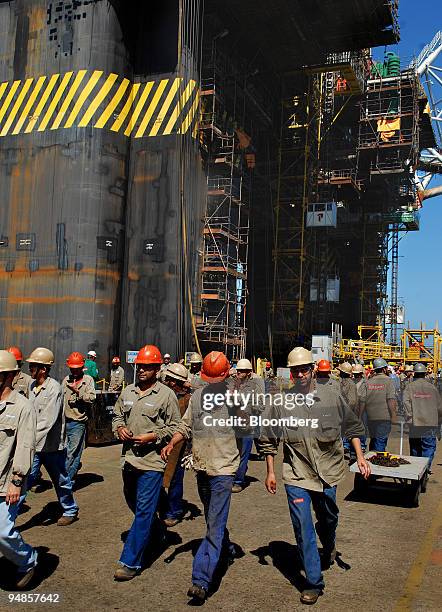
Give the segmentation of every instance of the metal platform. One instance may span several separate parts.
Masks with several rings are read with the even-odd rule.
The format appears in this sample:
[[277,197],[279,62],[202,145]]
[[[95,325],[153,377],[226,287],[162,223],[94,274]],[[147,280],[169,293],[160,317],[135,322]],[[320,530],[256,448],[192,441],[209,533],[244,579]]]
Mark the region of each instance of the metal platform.
[[[382,488],[396,486],[397,490],[403,493],[408,505],[416,508],[419,504],[419,496],[421,492],[425,492],[428,479],[428,458],[399,455],[411,463],[397,467],[386,467],[380,466],[370,463],[371,471],[371,476],[366,481],[359,472],[357,463],[353,463],[350,467],[350,472],[355,473],[354,490],[360,493],[367,493],[369,488]],[[368,459],[376,454],[372,451],[365,454],[365,458]],[[387,481],[382,479],[392,479]]]

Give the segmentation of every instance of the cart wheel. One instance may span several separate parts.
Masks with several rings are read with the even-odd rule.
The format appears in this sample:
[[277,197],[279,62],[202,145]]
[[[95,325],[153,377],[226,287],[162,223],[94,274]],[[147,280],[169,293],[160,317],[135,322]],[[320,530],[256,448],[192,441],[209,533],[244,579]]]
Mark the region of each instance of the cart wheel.
[[369,481],[368,481],[359,473],[355,473],[354,480],[354,490],[358,492],[362,492],[366,490],[368,487]]
[[421,482],[421,492],[424,493],[426,492],[427,488],[427,484],[429,479],[429,475],[428,471],[426,471],[423,476]]

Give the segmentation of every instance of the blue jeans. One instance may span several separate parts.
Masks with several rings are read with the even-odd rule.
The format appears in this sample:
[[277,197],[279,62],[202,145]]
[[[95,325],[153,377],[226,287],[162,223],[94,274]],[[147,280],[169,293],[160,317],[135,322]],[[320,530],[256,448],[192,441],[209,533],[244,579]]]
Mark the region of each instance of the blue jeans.
[[35,453],[33,464],[27,482],[27,488],[30,489],[38,477],[42,465],[45,467],[53,484],[60,504],[63,510],[63,516],[77,516],[79,509],[75,501],[72,490],[72,483],[66,469],[66,450],[51,452],[39,452]]
[[179,463],[176,468],[168,489],[167,500],[167,509],[165,514],[165,518],[180,519],[183,515],[183,484],[185,469]]
[[124,494],[129,507],[134,513],[134,519],[126,539],[120,559],[120,563],[132,569],[140,569],[142,565],[142,558],[149,542],[152,525],[157,508],[163,479],[163,472],[149,470],[145,471],[139,470],[126,463],[123,470]]
[[[335,538],[339,512],[336,502],[336,487],[325,487],[322,492],[310,491],[303,488],[290,485],[285,485],[290,514],[301,560],[305,572],[308,589],[323,590],[324,584],[321,568],[321,564],[316,537],[317,533],[324,550],[324,555],[330,555],[335,545]],[[311,504],[315,513],[317,521],[316,525],[313,524]]]
[[370,438],[369,449],[370,451],[383,452],[386,450],[389,435],[391,431],[391,421],[384,421],[380,420],[376,421],[372,421],[368,420],[368,427]]
[[25,543],[20,533],[15,526],[15,523],[19,508],[19,504],[7,504],[4,497],[0,497],[0,553],[17,567],[19,573],[24,574],[37,564],[37,552],[29,545]]
[[226,527],[228,518],[234,476],[209,476],[204,472],[198,472],[197,477],[198,492],[204,507],[204,512],[207,528],[206,534],[197,551],[193,562],[192,577],[192,583],[201,587],[207,591],[212,581],[213,576],[221,556],[223,549],[228,549],[231,553],[233,546],[230,542],[228,531]]
[[[351,456],[354,457],[356,456],[352,445],[350,439],[343,437],[343,444],[344,450],[349,451]],[[364,453],[366,449],[366,443],[367,441],[366,436],[361,436],[359,437],[360,441],[362,450]],[[364,412],[361,418],[361,419],[366,429],[367,427],[367,422],[366,413]]]
[[87,423],[73,420],[66,420],[67,450],[67,457],[66,464],[67,472],[73,484],[78,471],[81,459],[81,456],[85,446]]
[[429,458],[428,469],[431,469],[431,465],[436,451],[437,440],[435,431],[424,428],[414,427],[410,426],[409,437],[410,452],[411,456],[420,457],[425,457]]
[[249,438],[241,438],[240,464],[235,476],[234,480],[234,484],[237,484],[241,486],[245,486],[245,479],[248,467],[248,463],[252,449],[253,443],[253,438]]

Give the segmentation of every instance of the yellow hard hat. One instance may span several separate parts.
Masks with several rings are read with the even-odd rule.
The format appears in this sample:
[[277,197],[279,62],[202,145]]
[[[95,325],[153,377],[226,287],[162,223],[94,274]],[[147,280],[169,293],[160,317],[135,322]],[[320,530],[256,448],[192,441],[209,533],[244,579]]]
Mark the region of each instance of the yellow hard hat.
[[54,362],[54,354],[49,349],[41,347],[37,347],[39,348],[34,349],[29,356],[26,361],[29,363],[35,363],[45,365],[52,365]]
[[302,347],[296,347],[289,353],[288,358],[288,367],[293,367],[303,365],[310,365],[313,363],[312,352]]

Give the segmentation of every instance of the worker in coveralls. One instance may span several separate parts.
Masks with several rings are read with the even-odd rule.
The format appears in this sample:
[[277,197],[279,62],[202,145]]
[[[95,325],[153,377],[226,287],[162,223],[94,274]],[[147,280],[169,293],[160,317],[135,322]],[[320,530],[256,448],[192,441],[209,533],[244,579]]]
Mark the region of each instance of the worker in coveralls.
[[[274,457],[277,453],[279,441],[283,439],[283,475],[290,513],[301,560],[306,575],[306,584],[301,596],[301,603],[314,604],[323,591],[324,583],[321,567],[321,562],[316,539],[317,534],[323,547],[323,563],[326,568],[333,563],[336,555],[335,539],[338,520],[338,507],[336,503],[336,490],[338,482],[345,477],[346,471],[341,434],[341,428],[354,447],[359,471],[366,479],[370,474],[370,468],[363,455],[359,439],[365,432],[362,423],[345,402],[342,396],[333,385],[319,384],[313,377],[313,360],[311,351],[299,346],[291,351],[288,357],[288,365],[296,385],[285,394],[283,405],[274,403],[269,409],[269,414],[279,425],[262,428],[259,444],[262,452],[266,455],[267,467],[266,489],[275,495],[277,484],[274,468]],[[305,419],[304,423],[286,423],[290,417]],[[311,511],[312,505],[318,522],[314,526]],[[288,401],[297,398],[295,406]]]
[[374,375],[367,380],[367,392],[365,404],[365,410],[367,417],[367,424],[370,437],[369,451],[385,452],[389,435],[391,431],[391,422],[397,417],[397,402],[396,389],[393,381],[388,375],[388,365],[384,359],[380,358],[375,358],[373,362]]
[[124,369],[121,366],[121,362],[119,356],[114,356],[112,359],[111,366],[110,379],[108,391],[110,392],[119,393],[122,391],[124,385],[125,377]]
[[19,507],[18,501],[24,494],[26,490],[26,478],[31,468],[35,449],[36,429],[37,425],[36,414],[31,402],[13,388],[13,381],[19,369],[14,355],[1,349],[0,354],[0,553],[18,568],[15,589],[25,589],[33,577],[37,560],[37,552],[29,545],[24,542],[20,533],[15,526],[16,519]]
[[191,356],[189,362],[190,366],[189,375],[189,380],[191,387],[192,392],[196,389],[203,386],[207,384],[201,377],[201,371],[203,359],[199,353],[194,352]]
[[[236,376],[231,379],[233,390],[237,389],[240,394],[265,394],[265,384],[263,378],[254,373],[251,362],[247,359],[240,359],[237,363],[236,372]],[[242,491],[246,485],[246,477],[249,460],[253,445],[253,439],[259,437],[259,430],[250,433],[250,436],[245,436],[240,438],[241,449],[240,454],[240,466],[235,476],[232,493],[237,493]],[[253,401],[254,412],[259,412],[258,402]]]
[[175,445],[186,439],[192,439],[193,468],[197,471],[197,483],[199,495],[204,507],[204,512],[207,528],[206,534],[194,557],[192,572],[192,584],[187,595],[197,602],[202,602],[206,599],[216,569],[223,552],[233,561],[235,549],[229,538],[227,525],[234,478],[240,463],[239,441],[234,426],[217,426],[218,419],[225,419],[238,413],[236,408],[228,405],[227,396],[227,379],[229,375],[230,364],[224,353],[213,351],[204,358],[201,376],[209,385],[198,389],[193,393],[187,410],[183,417],[178,431],[162,452],[162,456],[167,460]]
[[49,375],[54,361],[53,352],[46,348],[40,347],[33,350],[27,360],[33,381],[30,390],[30,397],[37,414],[36,452],[27,485],[29,490],[32,487],[40,472],[41,464],[45,467],[54,486],[63,514],[56,523],[60,526],[68,526],[78,519],[78,506],[74,498],[72,490],[72,483],[66,470],[66,429],[61,385]]
[[162,446],[171,439],[177,428],[180,418],[176,393],[156,379],[162,363],[162,357],[158,347],[151,345],[146,345],[139,351],[135,360],[137,371],[137,382],[126,387],[119,397],[114,407],[113,430],[119,439],[123,441],[122,454],[124,496],[129,507],[135,515],[120,558],[121,567],[117,569],[114,575],[115,580],[124,581],[133,579],[142,567],[143,555],[148,545],[153,521],[155,517],[162,485],[164,469],[166,465],[159,452]]
[[431,381],[426,378],[426,366],[417,362],[414,366],[414,379],[406,386],[403,396],[405,419],[409,424],[409,436],[410,452],[411,456],[430,458],[428,467],[430,470],[436,449],[436,439],[440,434],[440,426],[442,422],[442,401],[439,392]]
[[30,386],[32,382],[32,377],[28,374],[22,371],[22,367],[23,357],[21,350],[17,347],[12,346],[6,350],[12,354],[13,354],[16,359],[18,367],[18,372],[17,372],[13,382],[13,389],[17,390],[21,394],[27,398],[29,397]]
[[404,392],[406,387],[409,383],[413,381],[414,369],[415,368],[411,365],[407,365],[404,371],[404,375],[401,381],[401,389],[402,395]]
[[[353,373],[352,365],[348,362],[343,362],[338,367],[339,374],[340,392],[348,406],[352,409],[355,414],[359,416],[359,403],[358,396],[355,384],[352,378],[352,371]],[[343,443],[345,454],[349,459],[351,453],[351,443],[349,439],[343,437]]]
[[[168,460],[164,475],[163,484],[164,488],[168,489],[166,505],[164,517],[164,524],[168,527],[173,527],[182,520],[184,512],[183,503],[183,494],[184,468],[181,464],[181,460],[184,454],[185,446],[184,442],[176,445]],[[165,384],[170,387],[177,397],[181,417],[185,414],[191,397],[187,368],[179,362],[168,366],[165,372]]]
[[328,385],[333,386],[340,393],[340,382],[333,378],[331,378],[331,366],[330,361],[324,359],[320,359],[317,364],[315,371],[315,376],[318,384],[323,385]]
[[87,428],[88,416],[96,397],[94,380],[88,375],[84,373],[85,360],[82,354],[78,352],[72,352],[67,359],[66,364],[70,371],[70,375],[66,376],[62,382],[64,412],[66,421],[67,453],[66,468],[73,485],[80,466],[81,458],[85,445]]
[[[354,380],[358,397],[358,404],[359,410],[357,414],[361,419],[366,429],[367,427],[367,417],[365,409],[366,398],[367,394],[367,383],[364,366],[358,363],[352,366],[353,372],[353,380]],[[360,438],[360,439],[362,449],[365,453],[366,447],[366,435]]]

